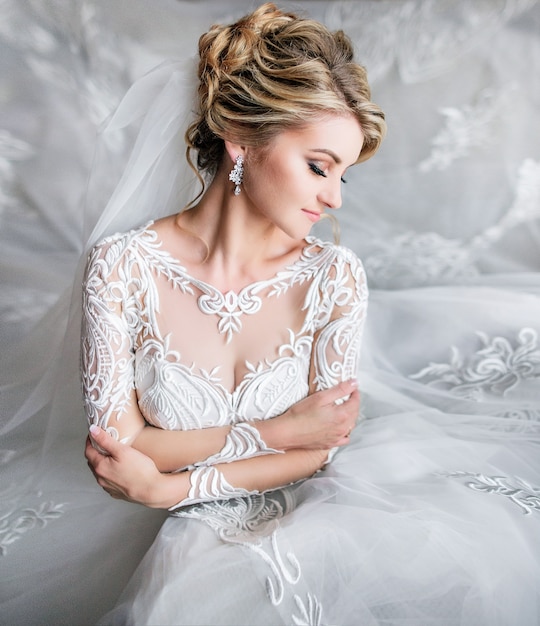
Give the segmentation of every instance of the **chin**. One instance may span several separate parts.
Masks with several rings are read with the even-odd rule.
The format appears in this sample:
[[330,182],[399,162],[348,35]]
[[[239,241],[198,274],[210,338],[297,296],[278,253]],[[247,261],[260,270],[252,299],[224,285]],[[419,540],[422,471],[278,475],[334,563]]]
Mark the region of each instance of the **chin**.
[[307,225],[306,227],[286,228],[288,229],[282,228],[281,230],[291,239],[295,241],[300,241],[306,238],[311,233],[312,227]]

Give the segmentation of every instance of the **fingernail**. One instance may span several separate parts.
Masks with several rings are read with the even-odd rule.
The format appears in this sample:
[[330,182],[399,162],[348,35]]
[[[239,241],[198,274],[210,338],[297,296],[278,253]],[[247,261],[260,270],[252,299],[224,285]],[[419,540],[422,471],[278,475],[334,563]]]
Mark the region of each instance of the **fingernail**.
[[356,378],[352,378],[354,379],[350,379],[349,382],[352,386],[356,387],[358,386],[358,382]]
[[101,430],[97,425],[93,424],[89,427],[89,432],[94,435],[98,435]]

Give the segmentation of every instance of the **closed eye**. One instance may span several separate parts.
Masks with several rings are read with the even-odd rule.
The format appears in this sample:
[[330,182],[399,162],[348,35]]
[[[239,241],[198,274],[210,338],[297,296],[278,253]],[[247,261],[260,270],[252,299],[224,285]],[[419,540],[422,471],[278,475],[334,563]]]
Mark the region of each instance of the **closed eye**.
[[319,176],[325,177],[326,178],[327,176],[325,172],[319,167],[314,163],[310,162],[309,166],[312,171]]
[[[314,163],[309,163],[310,168],[314,173],[318,175],[326,178],[327,174],[319,167]],[[347,182],[342,176],[341,178],[341,182],[343,183],[347,183]]]

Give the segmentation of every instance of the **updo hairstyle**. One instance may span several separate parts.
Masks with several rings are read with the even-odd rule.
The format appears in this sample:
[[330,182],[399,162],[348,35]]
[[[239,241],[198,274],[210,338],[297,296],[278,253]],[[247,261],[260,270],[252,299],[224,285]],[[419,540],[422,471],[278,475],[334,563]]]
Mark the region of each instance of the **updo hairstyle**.
[[288,129],[299,128],[324,113],[354,114],[364,134],[364,143],[357,162],[367,160],[378,149],[385,132],[384,113],[370,101],[370,92],[365,69],[353,61],[353,49],[350,40],[342,31],[332,32],[318,22],[281,11],[273,3],[268,3],[231,25],[215,25],[199,39],[198,104],[197,118],[186,131],[187,157],[192,168],[191,151],[197,151],[197,169],[212,178],[221,163],[225,138],[247,146],[265,146],[278,134]]

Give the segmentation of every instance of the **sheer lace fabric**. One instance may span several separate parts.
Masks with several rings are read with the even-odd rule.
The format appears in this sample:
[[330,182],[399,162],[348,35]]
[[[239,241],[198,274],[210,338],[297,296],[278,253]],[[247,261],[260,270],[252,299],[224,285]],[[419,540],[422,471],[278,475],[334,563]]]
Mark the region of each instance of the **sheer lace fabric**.
[[367,296],[364,273],[356,257],[345,249],[312,240],[304,248],[299,259],[270,278],[247,285],[240,291],[223,293],[213,286],[190,275],[177,259],[164,249],[151,225],[124,235],[115,236],[95,247],[90,256],[84,284],[82,356],[84,393],[88,418],[118,437],[117,427],[128,407],[136,402],[147,423],[160,428],[183,430],[235,424],[242,421],[275,417],[308,394],[310,377],[313,390],[325,389],[356,374]]

